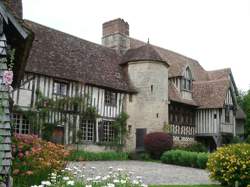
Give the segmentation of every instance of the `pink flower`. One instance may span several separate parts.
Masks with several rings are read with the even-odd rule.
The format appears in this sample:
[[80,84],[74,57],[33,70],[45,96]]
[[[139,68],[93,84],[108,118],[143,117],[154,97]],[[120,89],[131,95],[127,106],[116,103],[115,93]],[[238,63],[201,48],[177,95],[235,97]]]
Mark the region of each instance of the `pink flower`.
[[4,70],[3,79],[3,83],[6,85],[11,85],[13,81],[13,71],[7,70],[5,72]]

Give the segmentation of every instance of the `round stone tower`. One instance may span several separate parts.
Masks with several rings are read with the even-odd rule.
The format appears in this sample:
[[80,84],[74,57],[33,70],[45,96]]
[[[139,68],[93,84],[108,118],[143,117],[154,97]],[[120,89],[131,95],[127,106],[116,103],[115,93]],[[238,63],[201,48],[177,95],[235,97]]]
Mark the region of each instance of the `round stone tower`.
[[168,123],[168,68],[169,66],[167,62],[163,60],[155,48],[149,44],[145,45],[134,49],[129,49],[123,57],[123,65],[127,72],[128,78],[131,85],[136,91],[137,94],[129,95],[126,100],[126,112],[128,113],[129,117],[127,124],[129,131],[129,136],[127,142],[127,150],[135,150],[139,151],[144,149],[144,138],[145,134],[152,132],[156,132],[163,131],[164,125]]

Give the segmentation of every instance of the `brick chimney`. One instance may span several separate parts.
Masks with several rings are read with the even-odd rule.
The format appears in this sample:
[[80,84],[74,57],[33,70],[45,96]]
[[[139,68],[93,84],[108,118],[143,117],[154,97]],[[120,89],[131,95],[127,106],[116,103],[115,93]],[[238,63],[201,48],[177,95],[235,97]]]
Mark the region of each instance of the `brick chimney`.
[[102,44],[107,47],[114,49],[120,54],[124,54],[129,48],[130,47],[129,30],[129,24],[122,19],[118,18],[118,19],[113,20],[103,23],[103,31]]

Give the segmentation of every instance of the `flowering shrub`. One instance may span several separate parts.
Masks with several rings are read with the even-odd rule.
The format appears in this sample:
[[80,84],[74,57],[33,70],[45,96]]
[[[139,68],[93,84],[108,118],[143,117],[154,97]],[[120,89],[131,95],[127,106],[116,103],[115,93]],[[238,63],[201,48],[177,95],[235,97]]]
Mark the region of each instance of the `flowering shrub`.
[[154,158],[159,159],[162,154],[163,153],[168,150],[172,148],[173,146],[173,137],[169,134],[162,132],[155,132],[153,133],[147,134],[144,139],[145,148],[148,153]]
[[[41,185],[35,185],[30,187],[44,187],[48,186],[53,187],[68,187],[72,186],[77,187],[127,187],[125,186],[134,187],[147,187],[147,185],[142,183],[142,178],[139,176],[133,176],[133,172],[129,172],[127,173],[121,169],[114,170],[110,166],[108,174],[101,176],[96,176],[93,174],[97,173],[95,166],[91,168],[91,172],[90,176],[86,176],[84,175],[85,171],[87,168],[83,167],[83,168],[74,167],[72,168],[67,168],[60,173],[52,173],[48,181],[42,181]],[[74,174],[72,175],[68,174],[70,173]]]
[[210,177],[213,179],[217,180],[223,184],[223,185],[230,186],[234,186],[235,181],[238,181],[239,185],[239,186],[246,187],[250,182],[250,144],[234,144],[226,146],[220,148],[215,152],[209,156],[209,158],[207,166],[210,172]]
[[27,135],[15,134],[13,140],[12,149],[14,159],[13,163],[13,167],[14,183],[15,181],[15,176],[19,177],[32,176],[46,172],[49,173],[55,170],[60,170],[65,167],[65,163],[64,158],[68,155],[68,151],[64,150],[63,146],[54,144],[53,143],[44,141],[34,135]]

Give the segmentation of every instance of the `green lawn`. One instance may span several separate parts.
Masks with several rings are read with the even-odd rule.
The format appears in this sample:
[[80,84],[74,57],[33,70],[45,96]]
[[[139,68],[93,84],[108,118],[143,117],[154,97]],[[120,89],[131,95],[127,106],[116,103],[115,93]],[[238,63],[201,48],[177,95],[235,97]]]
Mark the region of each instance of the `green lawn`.
[[150,187],[220,187],[220,185],[150,185]]

